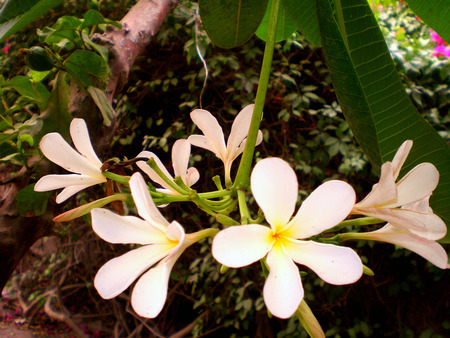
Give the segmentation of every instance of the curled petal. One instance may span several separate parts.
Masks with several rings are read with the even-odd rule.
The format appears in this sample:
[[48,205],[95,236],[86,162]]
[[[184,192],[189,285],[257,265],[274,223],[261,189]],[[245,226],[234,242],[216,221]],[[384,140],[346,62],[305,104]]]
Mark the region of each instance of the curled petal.
[[74,118],[70,125],[70,134],[75,147],[79,152],[83,155],[91,162],[99,168],[102,166],[102,163],[96,154],[91,143],[88,130],[86,124],[84,120],[79,118]]
[[397,184],[398,196],[396,202],[383,207],[395,207],[418,201],[431,194],[437,186],[439,181],[439,172],[433,164],[429,163],[421,163],[406,174]]
[[244,140],[248,135],[250,125],[254,108],[254,104],[251,104],[244,107],[236,117],[232,125],[231,131],[229,137],[227,141],[227,152],[229,155],[229,157],[234,159],[238,155],[235,155],[239,147]]
[[265,303],[268,309],[274,316],[285,319],[291,317],[297,309],[304,295],[304,291],[302,285],[298,268],[291,259],[284,251],[280,244],[276,243],[271,251],[268,253],[266,261],[270,271],[264,286],[263,293]]
[[[244,150],[246,142],[246,139],[244,139],[235,152],[233,157],[230,159],[233,160],[241,154]],[[258,130],[257,139],[255,145],[255,146],[259,145],[262,141],[263,139],[263,135],[261,131],[262,130]]]
[[40,146],[41,150],[46,157],[50,160],[68,171],[86,175],[89,176],[99,178],[103,177],[101,173],[100,168],[91,162],[85,157],[73,149],[64,139],[59,133],[48,133],[41,139]]
[[167,296],[169,279],[171,271],[178,257],[174,257],[167,261],[162,261],[143,275],[136,284],[133,290],[131,300],[131,304],[135,312],[139,315],[146,318],[155,318],[161,311],[164,306]]
[[[172,188],[144,161],[138,161],[136,164],[141,170],[149,176],[152,181],[158,184],[167,189],[172,191]],[[148,151],[143,151],[136,156],[149,159],[153,158],[155,162],[158,167],[169,179],[173,180],[173,178],[159,158],[153,153]]]
[[408,156],[413,144],[413,140],[406,140],[399,148],[396,153],[393,160],[392,159],[393,172],[393,176],[394,180],[396,180],[405,161],[407,157]]
[[322,279],[328,283],[336,285],[342,285],[356,282],[362,276],[363,268],[361,260],[355,251],[350,248],[310,241],[299,241],[289,242],[284,243],[287,254],[297,263],[304,265],[311,269]]
[[403,247],[421,256],[433,264],[442,269],[446,269],[449,268],[447,254],[443,247],[438,243],[413,234],[407,230],[389,225],[388,223],[381,229],[371,232],[357,234],[358,239],[381,241],[389,243]]
[[140,173],[136,173],[131,176],[129,183],[132,195],[139,215],[143,218],[149,223],[156,228],[164,232],[169,223],[162,215],[156,206],[149,193],[148,188],[141,174]]
[[187,175],[187,169],[189,164],[189,160],[191,149],[191,144],[186,140],[178,139],[174,144],[172,150],[172,162],[174,170],[174,177],[181,177],[182,181],[187,185],[186,173]]
[[109,210],[101,208],[96,208],[91,211],[93,231],[104,240],[110,243],[119,244],[142,244],[140,245],[158,243],[171,244],[164,232],[162,232],[148,224],[147,222],[137,217],[131,216],[121,216],[114,213]]
[[268,158],[260,161],[256,164],[251,175],[251,188],[256,201],[262,210],[269,224],[275,229],[281,228],[287,224],[294,211],[298,193],[298,185],[297,178],[294,171],[288,163],[279,158]]
[[196,183],[199,180],[200,176],[200,175],[197,169],[192,167],[187,170],[186,179],[186,185],[190,187]]
[[395,217],[386,217],[389,219],[383,219],[388,221],[391,225],[400,227],[406,229],[419,236],[431,240],[438,240],[444,237],[447,232],[447,228],[443,220],[438,216],[433,213],[424,213],[412,210],[408,210],[403,208],[401,209],[393,209],[389,216],[393,215]]
[[223,265],[234,268],[246,266],[263,258],[271,248],[273,241],[271,234],[271,230],[265,226],[254,224],[249,225],[233,226],[219,232],[214,238],[212,246],[212,253],[214,258]]
[[[379,182],[373,186],[372,191],[361,201],[354,206],[359,209],[379,206],[387,203],[395,201],[397,198],[397,188],[393,174],[393,165],[389,162],[387,162],[382,165],[381,170],[381,176]],[[355,209],[355,213],[357,213]]]
[[[212,146],[214,147],[216,155],[223,160],[225,159],[226,149],[223,131],[218,122],[216,118],[209,112],[205,110],[201,109],[197,109],[191,112],[191,118],[193,121],[203,133],[209,141]],[[193,144],[195,144],[191,142],[192,138],[188,140]]]
[[114,258],[103,265],[97,273],[94,280],[94,285],[101,297],[105,299],[109,299],[114,298],[130,286],[142,273],[169,254],[172,246],[168,244],[155,244],[141,247],[133,250],[121,256]]
[[320,233],[335,226],[347,217],[354,205],[356,197],[354,190],[349,184],[343,181],[333,180],[324,183],[314,190],[302,204],[294,219],[289,223],[290,227],[282,234],[289,237],[298,239],[307,238]]

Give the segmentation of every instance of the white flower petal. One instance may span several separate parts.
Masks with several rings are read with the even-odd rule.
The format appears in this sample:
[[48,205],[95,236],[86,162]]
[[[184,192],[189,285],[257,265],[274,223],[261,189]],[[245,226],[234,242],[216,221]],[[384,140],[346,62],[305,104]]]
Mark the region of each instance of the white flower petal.
[[284,236],[298,239],[307,238],[320,233],[335,226],[347,217],[354,205],[356,197],[354,190],[349,184],[343,181],[333,180],[324,183],[313,191],[302,204],[294,219],[290,223],[290,227],[283,232]]
[[433,264],[442,269],[446,269],[449,268],[447,254],[443,247],[435,241],[431,241],[419,236],[417,236],[401,228],[395,227],[388,224],[380,229],[372,232],[362,233],[358,234],[358,238],[367,240],[382,241],[403,247],[421,256]]
[[268,254],[266,261],[270,271],[264,286],[263,293],[265,303],[268,309],[274,316],[285,319],[291,317],[297,309],[304,295],[304,291],[302,285],[298,268],[291,259],[283,250],[277,242]]
[[145,221],[137,217],[131,216],[121,216],[116,214],[109,210],[102,208],[96,208],[91,210],[92,222],[92,226],[95,233],[101,238],[109,243],[120,244],[149,244],[158,243],[171,244],[165,233],[158,230],[153,227]]
[[396,153],[393,160],[392,159],[393,172],[393,176],[394,180],[396,180],[405,161],[407,157],[408,156],[414,142],[410,140],[406,140],[399,148]]
[[104,182],[102,180],[100,181],[99,179],[84,175],[78,174],[64,174],[60,175],[54,174],[43,176],[35,185],[34,190],[37,191],[49,191],[58,189],[70,186],[84,186],[84,187],[93,185]]
[[356,282],[362,276],[363,268],[361,260],[355,251],[350,248],[310,241],[297,241],[293,242],[287,241],[283,244],[288,254],[296,263],[307,266],[311,269],[322,279],[328,283],[336,285],[342,285]]
[[164,306],[167,296],[169,279],[171,271],[178,257],[174,257],[167,261],[162,261],[143,275],[136,284],[133,290],[131,300],[131,304],[135,312],[139,315],[146,318],[155,318],[161,311]]
[[[234,155],[231,159],[233,162],[236,157],[238,157],[244,151],[246,142],[247,141],[245,138],[234,153]],[[259,130],[257,135],[257,139],[255,145],[255,146],[259,145],[262,141],[263,139],[263,135],[261,131],[262,130]]]
[[398,196],[396,202],[384,207],[395,207],[418,201],[431,194],[437,186],[439,181],[439,172],[433,164],[429,163],[421,163],[406,174],[397,184]]
[[88,185],[79,185],[69,186],[63,189],[57,196],[55,200],[57,204],[59,204],[65,201],[69,198],[82,190],[83,190],[93,185],[90,184]]
[[166,259],[167,261],[176,255],[182,254],[180,253],[185,250],[191,243],[187,243],[185,240],[185,232],[183,228],[177,221],[173,221],[168,227],[166,233],[167,238],[171,240],[173,243],[177,243],[171,251],[169,255]]
[[386,217],[384,220],[388,221],[391,225],[400,227],[406,229],[419,236],[431,240],[438,240],[444,237],[447,232],[447,228],[443,220],[438,216],[433,213],[425,213],[406,209],[401,209],[393,209],[389,216],[393,215],[395,217]]
[[356,213],[363,208],[376,207],[396,200],[397,196],[397,188],[393,174],[393,168],[392,163],[387,162],[382,165],[381,170],[381,176],[379,182],[372,187],[372,191],[361,201],[355,205],[354,213]]
[[130,179],[129,184],[134,201],[139,215],[143,218],[149,223],[156,228],[164,232],[169,224],[169,222],[165,219],[156,206],[149,193],[148,188],[141,174],[139,173],[134,173]]
[[294,171],[288,163],[279,158],[268,158],[260,161],[256,164],[251,175],[251,188],[256,201],[264,213],[267,221],[274,228],[280,228],[287,224],[294,211],[298,193],[298,184],[296,175]]
[[[152,181],[162,186],[164,188],[173,191],[173,189],[144,161],[138,161],[136,164],[141,170],[149,176]],[[155,162],[158,167],[169,179],[173,180],[173,178],[159,158],[153,153],[148,151],[143,151],[137,155],[138,159],[140,157],[149,159],[153,158]]]
[[70,134],[75,147],[75,148],[91,162],[99,168],[102,166],[102,163],[96,154],[91,143],[87,126],[84,120],[79,118],[74,118],[70,125]]
[[109,261],[100,268],[95,277],[94,281],[94,285],[101,297],[105,299],[109,299],[114,298],[130,286],[142,273],[169,254],[172,246],[165,244],[155,244],[151,245],[148,245],[132,250],[125,254]]
[[200,135],[192,135],[188,137],[188,140],[190,144],[210,151],[214,153],[217,157],[222,159],[223,160],[221,156],[222,156],[216,149],[206,136]]
[[[214,148],[217,156],[223,160],[225,159],[226,155],[226,149],[223,131],[218,122],[216,118],[209,112],[205,110],[201,109],[197,109],[192,111],[190,115],[192,120],[203,133],[207,138]],[[191,138],[189,141],[193,144],[195,144],[191,142]]]
[[50,160],[68,171],[86,175],[93,177],[101,178],[102,175],[99,167],[92,163],[85,157],[73,149],[64,139],[59,133],[49,133],[43,137],[40,143],[40,148],[44,155]]
[[212,254],[215,259],[222,264],[229,267],[236,268],[242,267],[253,263],[263,258],[270,249],[273,241],[270,228],[261,225],[251,224],[252,225],[233,226],[219,232],[214,238],[212,246]]
[[191,144],[186,140],[178,139],[174,144],[172,150],[172,163],[174,170],[174,177],[181,177],[182,181],[187,184],[186,176],[189,163],[189,159],[191,151]]
[[227,141],[227,153],[229,159],[233,159],[237,157],[236,153],[239,147],[244,140],[248,135],[250,125],[254,108],[254,104],[251,104],[244,107],[236,117],[232,125],[231,131],[229,137]]

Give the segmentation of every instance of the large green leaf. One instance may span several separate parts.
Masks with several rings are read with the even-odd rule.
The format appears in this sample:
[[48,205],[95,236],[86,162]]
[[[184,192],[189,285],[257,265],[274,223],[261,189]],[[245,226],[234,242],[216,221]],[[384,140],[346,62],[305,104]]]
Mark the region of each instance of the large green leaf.
[[74,80],[85,87],[91,86],[96,87],[104,87],[110,74],[110,70],[108,64],[101,56],[94,52],[80,49],[71,54],[64,63],[65,66]]
[[438,33],[446,42],[450,43],[450,1],[446,0],[406,0],[409,6],[414,12],[417,16],[421,18],[425,23]]
[[405,91],[381,32],[366,0],[346,0],[344,5],[337,0],[334,1],[334,13],[328,0],[316,0],[323,48],[334,86],[339,102],[357,140],[373,165],[377,168],[384,162],[392,159],[398,147],[407,139],[414,140],[414,145],[402,171],[401,176],[420,162],[432,162],[440,172],[440,182],[431,199],[432,208],[450,227],[450,148],[439,135],[419,114]]
[[38,1],[34,0],[8,0],[0,12],[0,41],[2,41],[23,28],[35,20],[41,17],[52,8],[62,3],[64,0],[42,0]]
[[[283,7],[280,8],[278,23],[277,28],[276,42],[279,42],[285,40],[293,34],[297,29],[295,24],[290,18]],[[272,0],[268,0],[268,6],[267,4],[266,12],[262,21],[256,32],[257,36],[264,41],[266,41],[269,23],[271,7]]]
[[282,4],[290,18],[294,22],[298,29],[310,43],[317,47],[321,47],[320,31],[319,33],[318,21],[316,13],[315,2],[314,0],[303,0],[300,2],[297,0],[282,0]]
[[246,42],[256,31],[264,16],[268,0],[199,0],[199,7],[200,15],[206,31],[214,44],[220,47],[227,48],[232,48],[240,45]]

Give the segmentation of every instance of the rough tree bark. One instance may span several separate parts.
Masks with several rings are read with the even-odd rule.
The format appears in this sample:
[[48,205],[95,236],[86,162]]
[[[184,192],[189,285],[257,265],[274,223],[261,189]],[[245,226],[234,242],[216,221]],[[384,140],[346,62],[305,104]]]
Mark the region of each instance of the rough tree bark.
[[[25,217],[18,214],[15,199],[16,194],[24,187],[30,183],[31,173],[23,169],[19,171],[11,164],[0,165],[0,290],[2,290],[22,257],[29,249],[33,243],[42,237],[51,233],[53,226],[52,219],[55,215],[57,207],[54,202],[50,202],[46,213],[39,217]],[[107,99],[112,102],[114,95],[120,91],[126,83],[131,68],[137,56],[142,53],[159,29],[161,25],[178,0],[140,0],[126,15],[121,21],[122,30],[112,29],[101,35],[95,37],[97,43],[101,43],[107,46],[110,52],[110,61],[111,75],[107,88]],[[109,144],[116,130],[117,122],[115,118],[109,127],[105,127],[102,123],[102,117],[94,103],[81,91],[76,86],[72,84],[69,110],[73,116],[84,118],[87,122],[93,143],[99,156]],[[49,163],[43,163],[38,170],[40,176],[51,173]]]

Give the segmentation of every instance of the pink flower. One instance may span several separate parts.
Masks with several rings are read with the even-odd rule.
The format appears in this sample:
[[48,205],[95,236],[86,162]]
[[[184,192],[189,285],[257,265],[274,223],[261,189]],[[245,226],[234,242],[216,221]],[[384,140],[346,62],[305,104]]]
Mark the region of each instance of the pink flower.
[[434,52],[435,51],[433,54],[434,56],[439,57],[439,56],[450,57],[450,46],[440,45],[439,45],[434,48]]
[[445,41],[434,31],[432,31],[431,34],[431,40],[436,42],[437,44],[438,45],[445,44]]

